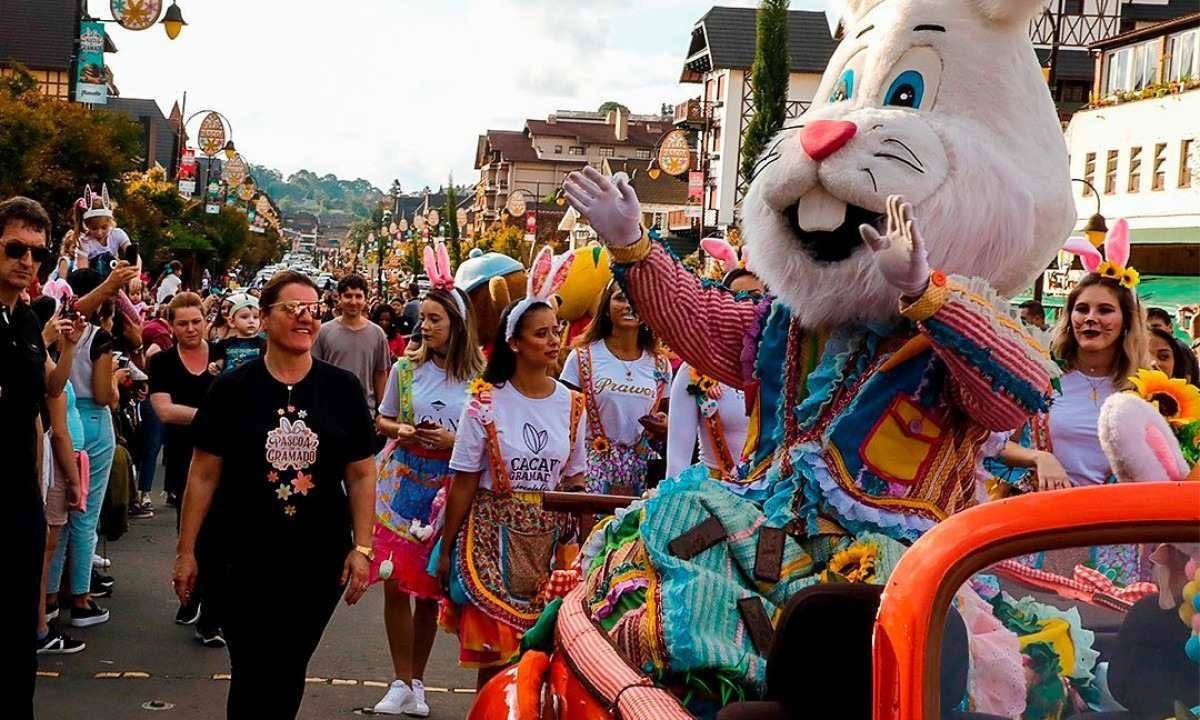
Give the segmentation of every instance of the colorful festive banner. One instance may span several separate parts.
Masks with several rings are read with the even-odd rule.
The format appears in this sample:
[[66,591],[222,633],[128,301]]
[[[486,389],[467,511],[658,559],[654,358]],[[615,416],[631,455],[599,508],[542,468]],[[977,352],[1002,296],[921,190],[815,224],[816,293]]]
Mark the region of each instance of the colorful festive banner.
[[81,21],[80,26],[80,42],[77,63],[77,72],[75,90],[75,98],[77,102],[89,104],[103,105],[107,103],[108,90],[104,78],[104,54],[105,32],[101,23],[94,21]]

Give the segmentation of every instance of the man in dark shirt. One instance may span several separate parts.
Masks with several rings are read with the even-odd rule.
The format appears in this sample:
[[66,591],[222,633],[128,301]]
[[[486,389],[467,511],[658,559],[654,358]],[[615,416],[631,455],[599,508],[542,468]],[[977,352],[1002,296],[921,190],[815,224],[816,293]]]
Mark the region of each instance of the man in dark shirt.
[[40,266],[49,260],[46,240],[51,223],[42,206],[28,198],[17,197],[0,202],[0,315],[0,432],[4,449],[4,502],[0,503],[0,527],[4,528],[1,541],[16,563],[0,609],[0,665],[12,669],[10,690],[5,693],[6,717],[33,718],[33,695],[36,672],[36,643],[46,525],[38,472],[38,440],[41,434],[40,412],[48,389],[57,396],[65,384],[47,357],[41,334],[41,325],[29,306],[20,297],[33,281]]

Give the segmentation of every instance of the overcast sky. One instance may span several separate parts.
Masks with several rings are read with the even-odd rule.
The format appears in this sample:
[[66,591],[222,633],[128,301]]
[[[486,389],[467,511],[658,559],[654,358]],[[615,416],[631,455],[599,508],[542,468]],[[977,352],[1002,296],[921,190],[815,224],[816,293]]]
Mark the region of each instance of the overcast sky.
[[[595,110],[604,100],[618,100],[637,113],[655,113],[662,102],[678,102],[698,93],[698,86],[678,83],[692,26],[714,3],[699,0],[272,0],[178,0],[188,25],[176,41],[169,41],[160,27],[133,33],[114,24],[106,25],[120,52],[107,57],[122,96],[155,98],[166,115],[187,90],[187,113],[216,108],[231,119],[236,146],[250,162],[272,166],[287,174],[303,168],[347,178],[363,177],[384,189],[397,177],[406,191],[444,182],[451,171],[459,182],[474,182],[473,157],[477,136],[487,129],[521,129],[524,118],[543,117],[557,109]],[[88,0],[92,15],[109,19],[109,0]],[[792,0],[792,9],[821,9],[827,0]],[[757,6],[756,0],[721,0],[722,5]],[[195,137],[199,117],[187,129]]]

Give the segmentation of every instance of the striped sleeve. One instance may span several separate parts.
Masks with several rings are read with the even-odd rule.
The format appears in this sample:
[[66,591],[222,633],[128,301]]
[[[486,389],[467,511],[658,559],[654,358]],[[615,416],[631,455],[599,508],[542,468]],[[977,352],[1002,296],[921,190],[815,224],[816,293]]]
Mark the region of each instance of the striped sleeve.
[[736,388],[743,388],[750,378],[743,378],[741,357],[743,345],[754,323],[758,322],[755,303],[748,300],[737,300],[724,288],[704,286],[701,281],[678,262],[658,242],[653,242],[648,256],[631,265],[614,265],[614,273],[628,296],[639,318],[647,323],[672,350],[698,371]]
[[920,328],[931,340],[934,350],[949,368],[952,386],[951,397],[972,419],[993,432],[1007,432],[1022,426],[1034,413],[1048,411],[1052,380],[1061,373],[1050,356],[1046,341],[1025,328],[1009,309],[1005,300],[997,295],[984,281],[955,276],[950,278],[935,273],[935,278],[922,300],[901,309],[906,316],[917,321]]

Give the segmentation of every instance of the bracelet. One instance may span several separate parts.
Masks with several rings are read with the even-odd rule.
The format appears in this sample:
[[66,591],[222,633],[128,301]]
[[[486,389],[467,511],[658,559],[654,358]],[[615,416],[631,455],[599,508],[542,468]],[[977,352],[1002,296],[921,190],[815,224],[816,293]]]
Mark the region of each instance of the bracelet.
[[641,237],[631,245],[623,247],[608,247],[609,255],[613,263],[621,265],[627,265],[636,263],[644,259],[650,254],[652,247],[647,233],[643,229]]
[[900,313],[907,319],[917,322],[921,322],[931,317],[938,312],[947,301],[949,296],[949,290],[945,274],[939,271],[933,271],[930,275],[929,283],[920,297],[910,303],[901,298],[899,304]]

